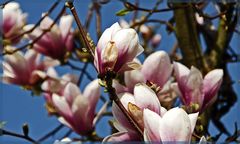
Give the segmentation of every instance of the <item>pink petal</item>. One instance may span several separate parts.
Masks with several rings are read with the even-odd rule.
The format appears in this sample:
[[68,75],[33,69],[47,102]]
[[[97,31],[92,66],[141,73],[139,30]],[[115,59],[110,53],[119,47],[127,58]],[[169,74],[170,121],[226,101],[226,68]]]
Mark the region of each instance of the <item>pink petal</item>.
[[71,109],[68,104],[66,99],[65,98],[65,97],[60,96],[56,94],[53,94],[52,97],[53,103],[54,105],[57,109],[60,114],[66,119],[67,119],[67,121],[71,119],[72,119],[72,113]]
[[141,72],[139,71],[141,70],[133,70],[131,71],[126,71],[124,74],[124,78],[126,86],[126,87],[130,90],[128,91],[132,93],[134,88],[137,83],[139,83],[144,82],[144,78]]
[[68,83],[64,89],[63,94],[70,106],[71,105],[72,105],[73,102],[75,98],[79,95],[81,95],[80,88],[79,90],[78,86],[70,82],[71,83]]
[[88,84],[85,89],[83,93],[83,96],[87,98],[89,102],[88,110],[87,111],[89,119],[92,120],[94,117],[95,109],[100,96],[100,85],[98,83],[98,79],[95,79],[95,80]]
[[172,73],[172,67],[170,59],[168,55],[165,51],[159,51],[152,54],[147,57],[143,64],[142,70],[141,70],[145,78],[145,80],[147,80],[154,83],[158,85],[162,88],[166,82],[167,82],[170,77]]
[[220,69],[216,69],[210,72],[204,77],[203,84],[203,93],[205,94],[204,99],[204,103],[203,101],[204,106],[203,106],[204,108],[207,107],[207,106],[215,101],[217,93],[221,85],[223,76],[223,70]]
[[182,64],[178,62],[173,62],[174,69],[175,75],[176,73],[177,80],[181,80],[185,81],[183,79],[187,78],[186,77],[190,72],[190,71],[187,67]]
[[161,113],[161,106],[156,94],[155,93],[153,90],[146,85],[142,83],[141,84],[137,84],[134,89],[134,95],[136,103],[136,105],[142,109],[147,108],[159,114]]
[[128,90],[127,92],[125,87],[126,86],[124,86],[117,81],[118,80],[113,80],[113,82],[112,86],[116,89],[116,93],[119,94],[121,93],[128,92]]
[[148,109],[144,109],[143,113],[144,125],[144,130],[146,134],[148,139],[146,140],[145,138],[145,141],[150,141],[159,142],[161,141],[159,127],[160,127],[161,117],[156,113]]
[[93,117],[89,115],[88,115],[87,111],[89,106],[90,106],[89,102],[87,98],[81,95],[78,95],[75,99],[72,106],[72,110],[74,119],[74,125],[75,129],[74,130],[78,133],[83,134],[81,133],[86,133],[92,129],[93,125],[93,121],[88,118]]
[[[135,131],[134,127],[130,124],[128,120],[120,109],[115,102],[113,102],[112,107],[112,112],[115,119],[125,128],[129,131],[129,130],[131,131]],[[132,94],[128,93],[123,93],[119,95],[119,97],[122,103],[126,110],[127,110],[128,104],[130,102],[134,104],[135,104],[135,100]]]
[[203,84],[203,80],[201,72],[199,70],[192,66],[185,85],[185,89],[184,92],[181,93],[185,94],[183,96],[187,103],[185,104],[195,103],[199,104],[200,108],[202,106],[203,98],[202,88]]

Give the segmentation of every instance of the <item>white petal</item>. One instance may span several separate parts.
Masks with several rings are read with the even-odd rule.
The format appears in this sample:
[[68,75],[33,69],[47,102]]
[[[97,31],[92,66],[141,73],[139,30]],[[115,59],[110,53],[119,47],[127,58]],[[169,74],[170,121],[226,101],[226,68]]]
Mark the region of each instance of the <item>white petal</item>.
[[161,138],[160,139],[160,135],[159,126],[160,128],[161,117],[156,113],[148,109],[144,109],[143,113],[144,125],[144,131],[145,131],[147,136],[149,139],[149,141],[159,142]]
[[198,113],[199,115],[198,111],[197,113],[188,114],[191,124],[191,132],[193,133],[195,127],[198,117]]
[[188,143],[190,141],[191,135],[191,123],[187,114],[183,109],[179,108],[175,108],[171,109],[167,112],[164,115],[160,124],[160,132],[161,140],[167,142],[172,141],[174,142],[183,141]]
[[160,114],[161,110],[161,106],[156,94],[155,93],[153,90],[146,85],[142,83],[141,84],[137,84],[134,89],[134,94],[137,107],[138,106],[142,109],[147,108],[159,114]]

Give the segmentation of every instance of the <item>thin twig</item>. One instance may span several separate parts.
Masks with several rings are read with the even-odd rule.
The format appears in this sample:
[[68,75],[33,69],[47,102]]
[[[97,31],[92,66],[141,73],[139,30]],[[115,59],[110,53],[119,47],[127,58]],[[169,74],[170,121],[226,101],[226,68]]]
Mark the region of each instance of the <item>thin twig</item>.
[[82,69],[81,73],[78,80],[77,85],[80,85],[83,80],[84,73],[86,73],[86,68],[87,70],[88,63],[84,63],[84,65]]
[[90,26],[90,22],[93,15],[94,6],[95,5],[91,4],[87,14],[86,20],[84,25],[87,30],[88,30],[89,26]]
[[85,74],[87,78],[91,81],[94,79],[86,70],[86,64],[87,64],[89,63],[84,63],[84,67],[82,68],[80,68],[76,66],[69,62],[68,62],[65,64],[71,67],[71,68],[76,70],[81,71],[81,73],[79,77],[78,83],[80,84],[82,80],[79,79],[82,79],[84,74]]
[[204,13],[197,5],[193,5],[194,10],[199,14],[199,16],[203,17],[210,20],[213,20],[222,16],[226,14],[227,12],[228,11],[224,11],[216,15],[212,16],[209,15]]
[[84,29],[79,18],[75,8],[72,2],[69,1],[64,4],[69,8],[73,15],[79,29],[81,37],[86,47],[91,54],[93,59],[94,56],[94,52],[92,47],[89,42],[90,42],[88,38],[87,39],[87,34]]
[[134,120],[129,114],[128,112],[123,105],[117,95],[116,92],[115,88],[112,87],[112,82],[113,78],[111,73],[112,72],[106,74],[106,88],[110,96],[110,99],[114,101],[126,117],[131,125],[133,126],[140,137],[144,136],[143,135],[142,131]]
[[144,20],[137,22],[136,22],[130,27],[133,27],[141,25],[145,23],[157,23],[164,24],[169,28],[174,31],[174,26],[169,22],[163,20],[155,19],[148,19],[150,20],[145,20],[144,22]]
[[40,138],[39,138],[38,142],[41,142],[56,134],[59,130],[61,130],[64,126],[65,125],[61,124],[55,128]]
[[6,5],[14,0],[9,0],[5,2],[1,4],[0,3],[0,7],[2,10],[5,6]]
[[61,139],[68,137],[73,131],[74,130],[70,129],[64,134],[65,135],[60,138]]
[[59,3],[61,1],[59,0],[55,2],[50,8],[41,18],[42,19],[38,19],[40,20],[30,29],[21,33],[21,34],[15,36],[10,40],[13,40],[14,42],[14,40],[19,38],[26,34],[31,32],[36,29],[39,24],[40,26],[40,24],[43,20],[44,18],[48,16],[48,15],[52,13],[52,12],[56,7]]
[[99,39],[102,33],[101,30],[101,14],[100,10],[101,6],[96,2],[94,2],[94,5],[93,3],[96,13],[96,30],[98,39]]
[[179,7],[181,6],[172,8],[158,9],[153,9],[155,10],[143,8],[139,7],[138,6],[133,4],[129,2],[124,2],[125,7],[129,9],[130,10],[142,11],[151,13],[155,13],[166,12],[172,11],[176,9],[185,8],[189,6],[183,6]]
[[[139,29],[141,25],[145,23],[152,14],[153,14],[154,10],[156,10],[159,5],[161,2],[161,0],[158,0],[152,10],[139,22],[138,21],[139,25],[138,23],[139,27],[137,28]],[[132,27],[132,29],[135,25],[135,23],[134,23],[129,27]]]
[[6,135],[19,138],[24,139],[28,141],[33,143],[34,144],[38,144],[38,142],[32,138],[27,135],[24,135],[9,131],[2,129],[0,129],[1,136],[2,135]]

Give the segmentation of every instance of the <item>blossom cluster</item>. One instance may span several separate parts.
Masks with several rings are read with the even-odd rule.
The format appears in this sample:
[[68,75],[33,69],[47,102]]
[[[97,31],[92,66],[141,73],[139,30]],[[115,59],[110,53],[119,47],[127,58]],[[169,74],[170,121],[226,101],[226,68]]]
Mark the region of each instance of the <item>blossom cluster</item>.
[[[115,74],[112,84],[120,101],[130,116],[136,124],[134,127],[127,118],[126,115],[113,100],[112,104],[113,126],[119,131],[103,139],[104,142],[115,141],[139,141],[143,140],[149,142],[176,142],[181,141],[189,143],[195,128],[199,115],[205,111],[216,100],[218,91],[221,85],[223,74],[223,70],[219,69],[212,70],[203,77],[199,69],[193,66],[190,69],[178,62],[172,62],[167,52],[160,50],[152,53],[141,63],[137,57],[145,50],[141,45],[140,40],[136,31],[128,26],[122,27],[117,23],[115,23],[104,31],[97,44],[94,55],[94,64],[100,78],[105,81],[108,81],[107,76],[110,72]],[[74,50],[74,38],[72,25],[73,21],[73,17],[69,15],[62,16],[58,26],[50,17],[45,17],[39,26],[34,29],[34,25],[26,25],[26,14],[21,12],[19,4],[12,2],[6,5],[3,10],[3,32],[4,50],[16,50],[14,45],[18,44],[24,39],[31,41],[38,39],[31,48],[24,53],[19,51],[9,55],[4,56],[2,81],[6,83],[19,85],[32,90],[43,92],[46,102],[46,106],[49,114],[57,116],[59,121],[70,128],[78,134],[86,136],[93,133],[96,124],[99,119],[102,112],[106,110],[106,104],[96,113],[96,107],[101,95],[99,80],[95,79],[86,86],[83,92],[79,89],[78,82],[78,77],[71,74],[65,74],[60,78],[53,67],[65,62]],[[154,44],[158,44],[161,38],[158,34],[153,40]],[[174,104],[179,95],[182,104],[177,107]],[[141,32],[146,36],[148,33],[146,29],[143,25]],[[24,33],[22,38],[16,37]],[[136,125],[140,131],[136,131]]]

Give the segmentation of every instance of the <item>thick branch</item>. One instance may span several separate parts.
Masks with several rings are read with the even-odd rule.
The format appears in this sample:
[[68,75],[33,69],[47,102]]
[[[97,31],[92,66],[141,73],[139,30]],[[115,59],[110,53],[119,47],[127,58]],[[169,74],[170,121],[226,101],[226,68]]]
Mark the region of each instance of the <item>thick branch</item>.
[[[179,45],[180,48],[183,56],[183,63],[189,67],[194,66],[198,67],[199,68],[204,72],[208,71],[206,70],[207,66],[204,59],[203,58],[201,48],[197,31],[197,29],[193,7],[189,6],[183,9],[174,9],[174,17],[176,24],[176,34]],[[174,2],[173,7],[180,7],[186,5],[191,5],[189,4],[179,3],[175,3]]]

